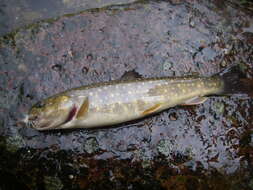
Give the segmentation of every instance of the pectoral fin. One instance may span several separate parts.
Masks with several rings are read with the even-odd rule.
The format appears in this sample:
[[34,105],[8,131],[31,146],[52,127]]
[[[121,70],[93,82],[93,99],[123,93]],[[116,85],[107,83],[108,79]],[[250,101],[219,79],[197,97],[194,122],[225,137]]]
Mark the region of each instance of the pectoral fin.
[[195,97],[193,98],[188,100],[184,103],[180,105],[196,105],[204,103],[208,98],[206,97]]
[[88,111],[89,106],[89,102],[88,98],[85,98],[85,99],[82,104],[78,111],[77,115],[76,116],[77,119],[79,119],[85,116]]
[[149,108],[143,112],[142,111],[142,115],[148,115],[153,113],[157,111],[161,106],[161,104],[157,104]]

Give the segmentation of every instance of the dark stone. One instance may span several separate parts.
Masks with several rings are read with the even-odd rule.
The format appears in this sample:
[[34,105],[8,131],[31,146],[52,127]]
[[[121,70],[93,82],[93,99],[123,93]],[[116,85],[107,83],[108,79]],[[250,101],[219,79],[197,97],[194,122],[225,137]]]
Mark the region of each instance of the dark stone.
[[[221,9],[217,9],[217,5],[210,1],[176,1],[172,4],[167,1],[147,2],[113,6],[102,9],[96,9],[41,22],[23,28],[0,38],[0,172],[0,189],[48,189],[52,188],[73,189],[152,189],[226,189],[249,189],[252,184],[252,141],[253,103],[251,98],[236,95],[230,96],[211,96],[203,105],[187,106],[179,106],[149,117],[115,126],[92,130],[78,129],[40,132],[20,124],[21,120],[33,104],[47,97],[70,88],[113,79],[119,79],[126,72],[134,69],[143,77],[179,76],[197,73],[201,76],[209,76],[218,72],[234,63],[240,63],[241,68],[248,78],[253,78],[252,64],[253,56],[250,26],[253,19],[248,13],[223,1]],[[221,64],[224,59],[227,64]],[[66,0],[65,3],[75,2]],[[87,1],[92,8],[92,3]]]

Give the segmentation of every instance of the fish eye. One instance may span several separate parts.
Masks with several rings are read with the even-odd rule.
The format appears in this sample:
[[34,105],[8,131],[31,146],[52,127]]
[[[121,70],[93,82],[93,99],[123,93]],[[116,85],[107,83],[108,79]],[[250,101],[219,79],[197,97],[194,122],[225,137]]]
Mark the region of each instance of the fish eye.
[[45,106],[46,105],[42,102],[39,102],[35,104],[36,109],[37,108],[41,108]]

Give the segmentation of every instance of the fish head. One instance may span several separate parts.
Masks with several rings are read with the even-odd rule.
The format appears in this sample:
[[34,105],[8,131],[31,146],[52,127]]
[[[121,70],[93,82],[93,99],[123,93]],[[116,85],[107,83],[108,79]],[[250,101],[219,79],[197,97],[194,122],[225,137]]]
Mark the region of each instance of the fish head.
[[57,95],[59,96],[50,97],[44,100],[38,102],[32,106],[26,118],[25,119],[25,124],[26,122],[28,127],[29,126],[38,130],[42,130],[55,129],[60,125],[64,123],[68,120],[69,114],[73,108],[73,103],[70,97],[65,95]]

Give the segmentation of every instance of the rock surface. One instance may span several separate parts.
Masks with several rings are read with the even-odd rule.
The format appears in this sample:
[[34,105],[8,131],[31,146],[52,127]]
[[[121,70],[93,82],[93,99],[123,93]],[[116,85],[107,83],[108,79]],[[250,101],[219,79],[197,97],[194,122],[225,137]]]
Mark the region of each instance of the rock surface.
[[253,100],[246,96],[234,95],[230,97],[210,97],[204,104],[196,106],[179,106],[145,119],[113,127],[94,130],[69,130],[41,132],[19,125],[18,122],[28,110],[32,104],[41,99],[70,88],[102,81],[118,79],[126,72],[133,69],[144,77],[179,76],[191,74],[210,75],[218,72],[234,63],[240,64],[241,68],[249,78],[253,77],[252,69],[253,53],[253,16],[228,1],[218,4],[204,1],[142,1],[126,5],[108,6],[107,8],[87,10],[77,14],[63,16],[50,22],[44,21],[21,28],[0,38],[0,174],[1,180],[0,189],[62,189],[176,189],[252,189],[253,137],[251,133],[253,124]]

